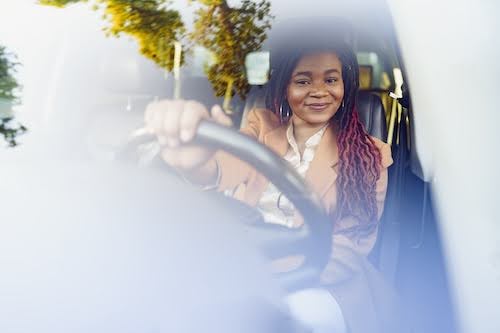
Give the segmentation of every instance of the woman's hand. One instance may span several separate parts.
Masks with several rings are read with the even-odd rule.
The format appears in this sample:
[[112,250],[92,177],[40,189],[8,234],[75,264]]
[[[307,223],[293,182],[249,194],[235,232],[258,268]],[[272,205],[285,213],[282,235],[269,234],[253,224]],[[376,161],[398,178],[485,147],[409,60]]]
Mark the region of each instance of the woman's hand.
[[207,164],[215,152],[213,149],[189,144],[193,139],[199,124],[202,119],[210,119],[220,124],[230,127],[232,123],[229,117],[225,115],[221,107],[217,105],[211,108],[211,116],[205,106],[200,103],[195,101],[173,100],[163,100],[156,102],[150,103],[147,108],[145,114],[145,119],[146,127],[150,132],[155,134],[162,147],[161,155],[164,161],[170,165],[182,171],[192,172],[197,171],[200,183],[209,182],[214,179],[217,171],[215,164]]

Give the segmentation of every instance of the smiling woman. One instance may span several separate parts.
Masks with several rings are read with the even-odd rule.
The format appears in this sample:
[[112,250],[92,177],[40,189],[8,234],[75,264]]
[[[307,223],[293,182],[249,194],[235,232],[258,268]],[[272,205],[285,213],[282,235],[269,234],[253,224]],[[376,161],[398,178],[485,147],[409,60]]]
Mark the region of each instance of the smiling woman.
[[[312,38],[287,43],[286,48],[277,50],[279,56],[271,59],[271,78],[267,86],[267,109],[255,109],[249,112],[246,126],[240,130],[273,150],[298,172],[318,197],[333,226],[333,246],[329,263],[322,277],[323,286],[330,293],[330,313],[337,323],[345,321],[351,332],[364,332],[367,327],[382,326],[381,333],[395,330],[397,317],[384,319],[375,313],[395,313],[393,308],[378,309],[390,303],[390,292],[383,297],[372,297],[374,289],[386,287],[377,285],[380,278],[375,274],[358,272],[374,272],[366,258],[375,243],[379,219],[382,213],[387,185],[387,168],[392,162],[389,145],[369,136],[359,119],[355,106],[359,83],[357,59],[350,46],[341,40],[343,36],[331,36],[328,40]],[[202,185],[215,185],[219,190],[232,193],[235,198],[255,207],[262,213],[265,222],[295,228],[302,226],[303,220],[291,203],[280,191],[254,169],[228,154],[193,145],[180,145],[191,141],[199,122],[204,118],[210,118],[227,126],[230,122],[219,107],[212,108],[212,116],[202,104],[191,101],[165,101],[150,104],[146,113],[147,128],[158,137],[164,160],[189,178]],[[359,282],[354,288],[364,296],[355,300],[350,292],[345,292],[345,279]],[[301,264],[284,257],[284,264],[280,263],[280,270],[290,271]],[[374,321],[360,325],[358,318],[371,316]],[[307,30],[314,36],[315,30]],[[366,303],[375,305],[367,308]],[[366,307],[360,310],[361,303]]]
[[[158,162],[159,175],[146,168],[136,172],[151,175],[149,182],[138,178],[135,188],[125,187],[134,182],[132,173],[113,179],[114,170],[98,177],[85,170],[91,159],[115,163],[117,151],[133,130],[144,125],[143,112],[149,102],[146,123],[157,135],[148,146],[193,181],[219,189],[253,206],[264,218],[263,228],[301,234],[310,225],[296,213],[299,205],[270,184],[278,179],[279,170],[268,181],[251,167],[223,153],[181,144],[190,141],[200,117],[230,125],[230,120],[216,104],[222,104],[215,94],[226,95],[234,126],[274,151],[305,180],[328,215],[329,231],[321,233],[334,243],[327,251],[316,243],[310,247],[331,259],[317,284],[307,284],[301,293],[272,298],[281,305],[288,299],[293,319],[313,325],[345,325],[350,332],[405,332],[391,326],[405,311],[404,321],[416,332],[500,332],[497,309],[499,290],[498,171],[498,74],[500,54],[494,31],[500,31],[495,1],[455,0],[404,2],[396,0],[243,0],[180,1],[154,0],[54,0],[50,3],[80,2],[63,9],[37,5],[37,0],[0,1],[0,43],[18,55],[21,65],[15,76],[23,87],[22,105],[16,105],[15,116],[31,130],[18,149],[0,149],[3,181],[15,196],[3,190],[2,207],[11,214],[0,222],[0,228],[13,225],[15,235],[3,229],[0,255],[8,259],[0,268],[26,297],[16,300],[9,283],[2,283],[6,296],[3,315],[22,325],[32,312],[19,311],[12,303],[38,304],[54,314],[54,326],[61,325],[59,308],[78,314],[70,304],[83,304],[81,296],[61,301],[57,296],[90,280],[80,272],[96,270],[109,280],[85,296],[102,305],[88,313],[96,318],[113,311],[117,320],[130,319],[147,304],[125,298],[115,282],[130,278],[139,271],[147,282],[151,273],[158,278],[146,287],[175,310],[196,281],[206,293],[191,293],[190,303],[213,309],[215,319],[233,318],[231,306],[221,312],[212,305],[225,290],[231,298],[245,297],[252,274],[233,275],[231,269],[248,263],[235,250],[249,235],[231,232],[220,223],[229,205],[206,210],[203,198],[181,190],[192,185],[162,180],[171,168]],[[177,82],[170,73],[173,55],[168,33],[175,25],[164,27],[168,13],[159,9],[179,11],[187,31],[195,32],[193,50],[202,45],[206,56],[196,75],[188,49]],[[170,247],[151,249],[152,256],[137,257],[138,270],[108,271],[117,260],[127,265],[130,259],[105,250],[115,245],[127,227],[119,225],[124,216],[136,220],[120,254],[135,256],[131,247],[152,218],[167,229],[153,234],[157,242]],[[71,255],[68,233],[78,239],[83,255],[67,259],[72,264],[40,276],[40,263],[52,260],[52,252],[36,251],[44,243],[60,255]],[[251,80],[248,96],[242,58],[262,46],[254,63],[259,71],[258,80]],[[160,293],[170,270],[192,277],[172,286],[179,298]],[[45,289],[42,276],[64,278],[64,272],[76,279]],[[218,265],[194,271],[183,252],[183,246],[195,251],[192,262]],[[33,269],[26,273],[12,249],[23,248]],[[209,291],[204,277],[215,269],[222,273],[217,287]],[[197,315],[166,318],[158,304],[159,319],[203,323]],[[42,290],[54,290],[54,304],[45,303],[34,296]],[[182,83],[184,101],[170,101],[174,83]],[[393,309],[393,288],[386,288],[379,270],[401,298],[401,307]],[[32,153],[25,164],[9,157],[20,151]],[[190,230],[198,232],[208,251],[199,254],[199,243]],[[115,301],[133,308],[127,315],[115,310]],[[105,38],[111,27],[124,33],[121,38]],[[170,243],[178,224],[189,229]],[[61,244],[44,238],[45,232],[62,236]],[[227,223],[234,226],[247,215],[230,216]],[[117,223],[107,233],[98,232],[111,219]],[[94,235],[103,239],[86,256]],[[158,261],[165,266],[165,275],[155,275]],[[143,282],[124,289],[142,292]],[[105,297],[108,305],[102,303],[102,290],[117,291]],[[149,199],[159,205],[147,216]],[[75,214],[81,219],[81,228],[72,228]],[[285,269],[304,263],[287,259]],[[358,69],[362,71],[363,83],[357,92]],[[172,255],[180,265],[167,267]],[[235,142],[227,132],[220,141]],[[130,200],[116,201],[121,194],[130,195]],[[35,132],[49,136],[50,140],[32,136]],[[79,330],[88,331],[83,317]],[[295,253],[310,253],[309,248],[300,248]],[[261,273],[267,270],[253,267],[249,270]],[[191,213],[193,225],[184,223]],[[90,257],[106,258],[101,264]],[[92,2],[102,6],[93,12]],[[342,15],[342,20],[324,15]],[[272,236],[273,246],[282,247]],[[48,206],[54,214],[44,214]]]
[[344,96],[344,85],[342,79],[342,64],[335,53],[317,53],[304,56],[297,64],[293,72],[289,82],[286,94],[289,106],[296,116],[293,120],[294,124],[295,135],[299,137],[310,136],[310,133],[299,134],[300,128],[310,128],[314,133],[319,128],[323,127],[335,114],[340,107]]

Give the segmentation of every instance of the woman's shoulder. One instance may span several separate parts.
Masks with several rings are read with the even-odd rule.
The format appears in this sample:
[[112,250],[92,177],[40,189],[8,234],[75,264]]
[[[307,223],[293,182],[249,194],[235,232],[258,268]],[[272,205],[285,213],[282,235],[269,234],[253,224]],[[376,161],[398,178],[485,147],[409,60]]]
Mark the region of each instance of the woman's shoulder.
[[371,136],[370,137],[372,141],[381,153],[381,164],[383,168],[386,168],[390,166],[393,162],[391,150],[391,146],[387,143],[375,137]]
[[279,119],[271,110],[264,108],[254,108],[249,111],[246,117],[247,126],[257,127],[262,129],[265,131],[278,127],[282,124]]

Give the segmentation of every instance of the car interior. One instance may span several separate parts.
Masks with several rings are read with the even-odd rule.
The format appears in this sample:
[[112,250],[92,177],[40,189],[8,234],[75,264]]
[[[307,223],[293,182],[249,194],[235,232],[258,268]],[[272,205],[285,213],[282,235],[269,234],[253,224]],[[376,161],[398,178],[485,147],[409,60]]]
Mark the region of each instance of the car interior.
[[[368,24],[362,15],[363,25],[352,18],[351,42],[357,54],[360,68],[360,89],[357,99],[357,108],[361,119],[370,134],[390,144],[394,163],[389,169],[389,182],[384,212],[379,227],[379,234],[376,246],[370,256],[371,261],[397,290],[407,319],[414,332],[455,332],[453,309],[451,303],[437,220],[429,185],[421,174],[418,158],[415,154],[412,138],[412,116],[411,87],[405,74],[404,60],[398,49],[397,41],[387,8],[383,8]],[[166,77],[163,82],[158,82],[164,89],[134,97],[134,84],[141,85],[147,74],[124,66],[116,70],[120,63],[108,63],[101,67],[101,75],[106,76],[112,71],[115,76],[123,76],[124,87],[114,87],[116,95],[127,96],[127,104],[131,101],[135,109],[141,110],[147,100],[172,97],[174,82],[173,77]],[[222,104],[224,98],[215,96],[211,93],[210,84],[206,77],[187,74],[189,70],[182,70],[186,75],[181,76],[183,98],[201,100],[205,105]],[[251,87],[245,99],[235,95],[231,101],[231,114],[236,128],[245,123],[245,115],[251,108],[262,106],[265,85]],[[273,40],[271,30],[269,40]]]
[[[390,167],[387,194],[375,246],[367,258],[394,290],[384,293],[373,287],[373,298],[399,296],[400,307],[379,317],[401,318],[412,332],[500,332],[500,319],[495,310],[500,294],[500,251],[498,198],[500,155],[494,153],[500,135],[496,128],[498,79],[500,44],[495,42],[500,25],[500,1],[315,0],[311,1],[269,0],[156,0],[134,1],[100,0],[27,0],[6,2],[0,11],[0,66],[0,85],[0,102],[1,128],[5,141],[0,156],[4,170],[3,213],[0,236],[1,281],[0,296],[0,331],[33,332],[88,331],[89,320],[95,320],[94,331],[143,330],[149,306],[160,328],[166,320],[161,305],[183,312],[187,317],[172,316],[172,323],[195,325],[191,329],[173,328],[169,331],[201,332],[251,332],[259,319],[266,318],[261,331],[295,332],[294,327],[273,327],[273,312],[289,317],[280,307],[289,295],[275,276],[269,277],[262,268],[266,282],[259,288],[246,261],[235,262],[241,250],[251,257],[263,254],[251,244],[250,234],[270,241],[269,251],[293,250],[309,256],[312,270],[303,270],[283,281],[293,289],[307,285],[318,273],[325,244],[309,238],[307,231],[287,234],[272,228],[252,228],[263,217],[255,210],[219,193],[200,190],[159,159],[160,140],[133,141],[145,126],[144,112],[150,102],[176,98],[197,100],[209,107],[219,103],[233,122],[233,133],[203,127],[202,136],[208,143],[230,150],[237,144],[246,152],[240,157],[269,172],[261,157],[268,154],[232,135],[245,126],[248,110],[265,105],[267,72],[259,72],[258,80],[251,79],[251,65],[270,72],[273,48],[280,44],[280,30],[287,26],[308,30],[322,24],[321,33],[332,36],[342,35],[357,54],[360,87],[355,104],[367,132],[390,145],[394,162]],[[239,309],[247,318],[220,316],[237,296],[264,297]],[[226,290],[229,304],[211,305],[211,298]],[[225,9],[235,10],[230,18],[244,25],[228,27],[224,19]],[[297,178],[271,170],[270,182]],[[240,239],[228,237],[228,233],[241,231],[241,221],[246,229]],[[204,277],[215,266],[213,289]],[[295,192],[307,197],[300,182],[292,181]],[[181,303],[200,307],[196,311],[175,309]],[[139,239],[146,250],[140,257],[134,243]],[[312,303],[307,310],[316,315],[322,307]],[[132,219],[128,229],[118,226],[124,219]],[[207,24],[201,14],[215,14]],[[8,148],[10,132],[17,146]],[[228,325],[220,330],[213,317]],[[238,265],[246,270],[225,274]],[[15,124],[23,125],[28,131],[15,131]],[[140,150],[128,151],[132,144],[140,145]],[[126,265],[133,256],[137,268]],[[259,309],[254,317],[246,306]],[[283,167],[273,159],[274,169]],[[66,242],[65,234],[77,242]],[[215,63],[221,72],[208,67]],[[175,267],[164,258],[175,260]],[[341,26],[331,23],[343,19]],[[116,326],[101,326],[112,321]]]
[[[360,89],[357,97],[356,108],[368,133],[390,144],[394,163],[389,169],[389,180],[384,212],[379,225],[379,233],[376,245],[370,256],[370,260],[396,289],[402,302],[405,314],[414,332],[455,332],[454,320],[436,217],[433,210],[432,195],[428,184],[420,172],[419,162],[412,145],[412,119],[411,94],[404,73],[404,62],[399,52],[394,30],[390,23],[384,22],[379,29],[367,30],[365,22],[357,27],[355,19],[350,37],[358,58],[360,74]],[[252,86],[242,110],[244,124],[244,114],[254,107],[264,107],[265,86]],[[314,22],[328,27],[329,18],[323,18]],[[290,19],[292,25],[301,24],[308,19]],[[274,38],[272,30],[269,39]]]

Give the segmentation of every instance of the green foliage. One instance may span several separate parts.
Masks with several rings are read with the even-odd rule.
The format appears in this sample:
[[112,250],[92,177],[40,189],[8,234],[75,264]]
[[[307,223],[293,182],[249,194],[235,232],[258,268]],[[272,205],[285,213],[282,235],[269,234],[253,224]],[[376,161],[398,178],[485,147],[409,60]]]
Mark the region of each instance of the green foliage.
[[[18,91],[20,90],[20,86],[15,78],[14,74],[18,65],[16,56],[14,54],[7,52],[5,47],[0,46],[0,101],[8,102],[8,105],[14,104],[18,102]],[[23,125],[19,124],[16,125],[12,117],[0,118],[0,135],[2,135],[7,142],[9,146],[13,147],[18,144],[16,140],[19,135],[24,133],[27,129]]]
[[111,24],[107,29],[108,33],[117,36],[123,33],[131,35],[138,41],[141,53],[154,61],[161,67],[169,71],[173,70],[174,41],[182,41],[185,30],[184,25],[178,12],[174,10],[170,10],[165,7],[167,1],[157,0],[101,0],[104,4],[105,16]]
[[234,80],[234,89],[243,98],[249,89],[244,74],[244,62],[246,54],[259,49],[266,38],[266,32],[270,27],[272,17],[270,13],[270,2],[263,0],[256,2],[249,0],[243,0],[239,7],[230,7],[225,0],[200,0],[202,7],[197,10],[195,28],[191,36],[195,42],[205,47],[214,53],[217,58],[216,63],[207,69],[208,78],[211,82],[218,96],[222,96],[226,89],[228,78]]
[[7,52],[5,47],[0,46],[0,98],[12,101],[17,101],[16,91],[19,89],[19,85],[17,81],[14,76],[16,69],[17,64],[16,57],[12,54]]
[[24,134],[27,130],[27,128],[21,124],[16,124],[13,118],[5,118],[0,120],[0,134],[3,136],[9,147],[14,147],[18,145],[17,139],[19,135]]
[[38,3],[44,5],[48,5],[58,7],[63,7],[69,4],[74,3],[86,1],[87,0],[39,0]]
[[[244,76],[244,60],[247,53],[259,49],[266,37],[266,32],[269,28],[272,17],[270,13],[270,2],[266,0],[244,0],[237,6],[230,7],[226,0],[188,0],[189,3],[195,3],[199,5],[195,13],[194,31],[187,34],[179,12],[167,8],[172,2],[168,0],[94,0],[94,8],[103,10],[105,19],[111,24],[105,29],[108,34],[118,36],[124,33],[132,36],[138,41],[141,53],[155,62],[161,67],[169,71],[173,70],[174,41],[180,41],[183,45],[184,54],[188,51],[193,42],[203,46],[216,55],[216,62],[207,69],[208,78],[214,88],[216,95],[220,96],[224,95],[229,81],[233,81],[233,91],[244,97],[248,90],[248,86]],[[62,7],[77,2],[90,2],[86,0],[39,0],[40,4]]]
[[[184,25],[178,12],[167,8],[170,3],[168,0],[93,0],[93,9],[97,10],[101,9],[104,13],[103,18],[109,22],[109,26],[104,29],[110,35],[119,36],[123,33],[130,35],[138,42],[140,51],[143,55],[152,60],[158,65],[168,71],[173,70],[174,41],[182,41],[185,31]],[[86,3],[90,1],[86,0],[39,0],[39,4],[59,7],[63,7],[75,3]]]

